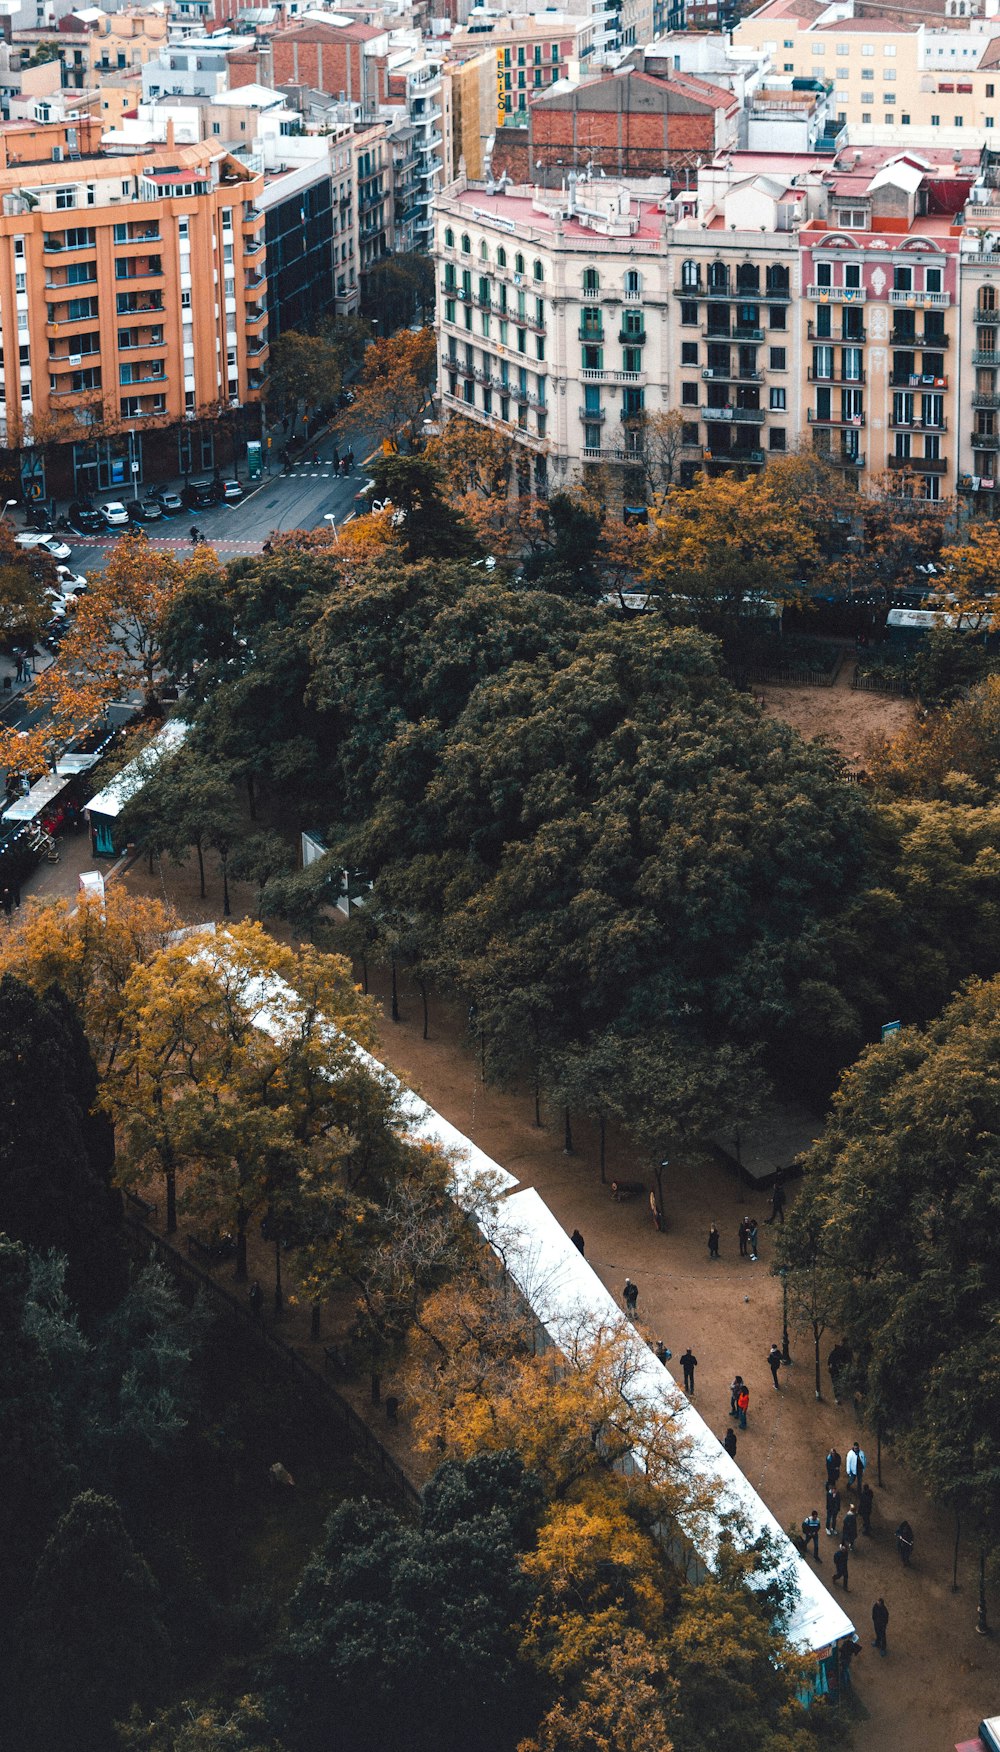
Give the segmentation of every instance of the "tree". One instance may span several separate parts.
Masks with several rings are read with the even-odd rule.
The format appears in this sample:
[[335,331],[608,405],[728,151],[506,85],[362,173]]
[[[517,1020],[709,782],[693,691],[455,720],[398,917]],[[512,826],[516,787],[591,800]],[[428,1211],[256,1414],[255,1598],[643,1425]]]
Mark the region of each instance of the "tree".
[[333,400],[341,389],[342,367],[339,351],[330,338],[288,330],[274,343],[269,355],[267,392],[269,404],[281,412],[294,416],[302,403],[313,407]]
[[989,676],[972,688],[965,699],[956,700],[950,707],[911,722],[893,741],[874,747],[870,759],[872,775],[877,784],[895,796],[941,799],[979,803],[994,801],[997,790],[997,773],[1000,768],[1000,676]]
[[145,1712],[134,1710],[127,1726],[119,1725],[117,1735],[118,1752],[283,1752],[273,1735],[263,1703],[251,1694],[225,1704],[207,1704],[201,1700],[186,1700],[170,1706],[152,1720],[143,1720]]
[[129,1537],[116,1502],[89,1491],[76,1498],[55,1529],[39,1561],[20,1626],[20,1744],[48,1752],[105,1752],[114,1722],[124,1716],[133,1702],[153,1700],[163,1682],[168,1662],[167,1637],[160,1620],[158,1591],[150,1571]]
[[684,411],[675,409],[643,414],[639,426],[640,437],[639,450],[644,484],[647,496],[652,499],[663,498],[672,488],[680,452],[683,445]]
[[121,1235],[121,1202],[111,1183],[114,1157],[113,1142],[102,1116],[94,1114],[98,1091],[96,1074],[79,1021],[66,997],[54,987],[42,998],[7,973],[0,980],[0,1076],[5,1094],[0,1117],[0,1229],[35,1251],[53,1250],[67,1255],[71,1297],[90,1316],[119,1298],[126,1284],[126,1264]]
[[163,632],[168,611],[188,578],[215,567],[214,555],[202,552],[183,562],[170,553],[154,549],[143,531],[128,531],[119,539],[103,571],[93,574],[87,594],[81,598],[56,663],[40,677],[36,690],[39,699],[49,706],[56,724],[78,726],[108,701],[141,690],[149,706],[155,706],[163,669]]
[[406,559],[413,562],[429,559],[454,559],[478,554],[479,550],[472,531],[444,498],[439,472],[426,456],[382,455],[372,464],[376,490],[380,497],[391,501],[395,516],[402,519],[401,533]]
[[286,840],[273,831],[262,830],[249,835],[238,844],[229,861],[230,871],[235,880],[253,883],[257,886],[257,917],[262,918],[264,894],[269,883],[288,869],[293,860],[291,850]]
[[966,525],[962,542],[942,547],[940,553],[940,571],[934,576],[931,605],[953,616],[959,629],[985,635],[995,630],[1000,623],[996,594],[997,579],[1000,574],[1000,524],[978,519]]
[[603,528],[604,512],[598,505],[572,493],[557,493],[552,496],[542,514],[548,530],[548,545],[531,553],[523,570],[527,579],[542,588],[568,594],[581,601],[595,601],[600,592],[600,576],[597,565],[597,555]]
[[361,430],[395,449],[399,434],[405,433],[412,449],[416,447],[436,371],[437,346],[433,328],[423,328],[415,332],[407,329],[379,339],[366,349],[357,383],[355,401],[340,417],[340,424],[344,430]]
[[507,497],[515,465],[515,442],[506,432],[454,414],[443,425],[440,433],[429,440],[426,449],[427,461],[433,464],[452,502],[465,495],[473,494],[487,498],[502,494]]
[[374,265],[364,276],[364,306],[378,322],[383,335],[390,335],[417,320],[426,323],[432,318],[434,301],[434,270],[430,259],[422,253],[412,252],[397,255]]
[[8,651],[18,644],[34,646],[51,615],[50,603],[45,590],[54,584],[54,567],[48,556],[35,550],[18,547],[11,526],[3,519],[0,523],[0,645]]
[[128,1018],[127,985],[136,968],[164,949],[181,922],[179,916],[161,902],[133,895],[123,884],[112,884],[101,899],[83,896],[77,900],[40,901],[29,897],[13,925],[0,936],[0,975],[13,974],[41,998],[54,987],[64,992],[81,1018],[100,1079],[112,1076]]
[[179,864],[185,863],[193,846],[197,858],[201,899],[206,897],[205,852],[210,845],[219,852],[223,873],[224,915],[229,917],[228,872],[229,859],[244,829],[243,813],[238,806],[233,776],[217,762],[187,743],[170,756],[157,762],[146,782],[122,810],[121,825],[127,839],[149,851],[150,858],[165,851]]
[[307,1565],[289,1609],[290,1627],[280,1665],[285,1690],[282,1727],[294,1748],[318,1745],[330,1721],[337,1721],[346,1751],[375,1743],[387,1749],[508,1747],[524,1706],[515,1625],[527,1594],[518,1559],[526,1519],[515,1488],[513,1519],[504,1510],[511,1491],[508,1483],[496,1504],[473,1487],[471,1499],[453,1491],[433,1501],[433,1511],[419,1531],[398,1521],[386,1509],[366,1501],[344,1505],[329,1518],[322,1545]]
[[983,679],[992,665],[992,660],[985,646],[970,635],[969,631],[946,626],[933,626],[915,653],[912,668],[913,685],[917,696],[923,706],[933,708],[950,705],[961,699],[971,685]]
[[31,1283],[31,1263],[25,1247],[0,1233],[0,1411],[7,1438],[0,1445],[0,1571],[8,1599],[24,1586],[25,1573],[36,1560],[57,1514],[61,1512],[77,1484],[78,1455],[72,1451],[53,1396],[50,1363],[45,1350],[25,1318]]
[[766,602],[791,600],[802,593],[802,583],[820,559],[815,537],[792,503],[770,484],[767,472],[739,481],[730,476],[702,477],[697,486],[673,492],[651,518],[654,531],[648,557],[648,573],[672,619],[696,619],[732,633],[736,622],[758,616]]
[[998,1528],[995,1471],[988,1452],[996,1447],[996,1415],[991,1386],[999,1352],[997,1231],[992,1216],[1000,1190],[1000,979],[971,984],[924,1033],[911,1028],[866,1051],[842,1082],[825,1132],[807,1159],[803,1190],[784,1228],[792,1251],[812,1233],[820,1237],[831,1286],[831,1308],[839,1331],[854,1352],[854,1376],[864,1409],[881,1432],[892,1437],[938,1496],[963,1503],[983,1539],[994,1542]]

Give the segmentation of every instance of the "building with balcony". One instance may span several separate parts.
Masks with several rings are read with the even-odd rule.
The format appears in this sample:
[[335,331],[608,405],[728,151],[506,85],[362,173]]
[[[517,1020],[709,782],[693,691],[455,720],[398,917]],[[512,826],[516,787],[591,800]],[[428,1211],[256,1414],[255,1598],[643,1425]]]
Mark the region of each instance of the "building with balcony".
[[431,51],[416,31],[392,31],[390,38],[388,81],[390,105],[404,108],[406,124],[414,130],[412,146],[414,156],[412,232],[415,248],[427,249],[434,226],[430,204],[443,183],[444,151],[443,114],[443,57]]
[[[702,167],[690,192],[675,196],[667,183],[568,180],[562,191],[456,183],[438,199],[436,249],[443,405],[478,419],[505,422],[553,484],[578,477],[592,460],[622,466],[624,490],[641,457],[643,414],[677,409],[681,418],[678,477],[688,483],[701,471],[752,470],[806,442],[831,461],[854,486],[892,472],[930,500],[954,493],[959,468],[980,478],[1000,408],[1000,255],[977,253],[961,234],[980,167],[943,150],[919,157],[873,148],[776,160],[772,154],[724,153]],[[963,411],[956,389],[960,379],[994,400]]]
[[64,139],[60,160],[31,161],[23,144],[20,161],[0,171],[0,302],[3,366],[0,372],[0,442],[23,448],[25,492],[34,497],[101,491],[212,464],[217,420],[258,399],[268,357],[266,252],[256,247],[264,222],[257,204],[263,180],[223,150],[205,145],[149,147],[131,155],[69,154]]

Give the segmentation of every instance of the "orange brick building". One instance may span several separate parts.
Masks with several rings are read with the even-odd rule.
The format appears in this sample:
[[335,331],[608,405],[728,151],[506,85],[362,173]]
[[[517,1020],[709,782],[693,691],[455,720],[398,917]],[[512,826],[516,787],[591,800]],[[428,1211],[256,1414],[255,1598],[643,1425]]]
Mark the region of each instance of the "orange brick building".
[[551,181],[553,173],[585,168],[589,163],[607,175],[638,177],[661,175],[668,169],[686,168],[735,143],[739,103],[733,93],[694,76],[677,73],[661,79],[630,68],[538,97],[528,109],[528,158],[537,179]]
[[[22,488],[33,499],[130,488],[148,479],[232,464],[232,446],[258,434],[259,417],[252,405],[259,397],[268,358],[264,218],[255,206],[263,180],[231,155],[209,145],[147,147],[133,156],[103,156],[68,128],[62,148],[38,142],[46,157],[34,163],[21,133],[0,174],[0,304],[3,365],[0,383],[0,442],[21,451]],[[215,455],[220,419],[228,428],[226,448]]]
[[365,116],[375,116],[378,107],[387,100],[387,72],[388,38],[384,31],[361,23],[339,24],[317,22],[288,28],[275,33],[271,46],[273,83],[277,86],[300,85],[359,104]]

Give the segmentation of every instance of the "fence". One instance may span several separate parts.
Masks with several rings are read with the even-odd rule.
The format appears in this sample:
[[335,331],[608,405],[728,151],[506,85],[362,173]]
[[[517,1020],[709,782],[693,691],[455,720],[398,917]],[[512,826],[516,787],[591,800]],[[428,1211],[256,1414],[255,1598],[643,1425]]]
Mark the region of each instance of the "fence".
[[912,695],[912,685],[909,677],[902,673],[889,671],[877,671],[863,672],[860,665],[855,668],[851,684],[852,689],[856,690],[876,692],[907,697]]
[[410,1511],[420,1505],[420,1493],[367,1424],[329,1381],[292,1347],[262,1323],[249,1306],[180,1253],[169,1241],[147,1227],[139,1218],[129,1214],[127,1221],[137,1248],[147,1246],[155,1252],[157,1258],[177,1279],[202,1289],[223,1309],[227,1317],[242,1323],[300,1385],[336,1426],[354,1452],[360,1451],[375,1468],[401,1506]]
[[750,683],[810,687],[831,687],[835,684],[841,665],[840,654],[828,670],[815,670],[806,666],[776,666],[765,664],[755,664],[730,668],[729,675],[737,686],[746,686]]

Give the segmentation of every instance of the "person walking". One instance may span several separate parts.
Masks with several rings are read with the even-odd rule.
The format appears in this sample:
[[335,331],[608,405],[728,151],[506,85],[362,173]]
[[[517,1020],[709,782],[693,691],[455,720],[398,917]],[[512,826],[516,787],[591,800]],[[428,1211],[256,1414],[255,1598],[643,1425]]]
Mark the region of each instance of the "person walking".
[[684,1389],[687,1394],[693,1397],[695,1392],[694,1381],[694,1372],[697,1365],[697,1359],[689,1347],[680,1358],[683,1371]]
[[741,1257],[747,1258],[749,1249],[749,1226],[748,1219],[745,1217],[741,1219],[738,1231],[739,1252]]
[[914,1535],[911,1525],[904,1519],[898,1526],[896,1530],[897,1548],[904,1567],[910,1567],[911,1563],[914,1544]]
[[752,1262],[756,1262],[758,1257],[758,1225],[755,1218],[748,1219],[748,1240],[750,1251],[750,1257]]
[[848,1485],[855,1493],[859,1493],[863,1484],[866,1461],[865,1454],[856,1440],[848,1453],[846,1459],[846,1477]]
[[813,1549],[814,1558],[817,1563],[822,1563],[819,1553],[818,1540],[820,1525],[820,1520],[818,1512],[814,1507],[809,1516],[802,1521],[802,1533],[807,1552],[811,1542]]
[[255,1318],[260,1319],[263,1305],[263,1293],[262,1288],[258,1280],[254,1280],[248,1292],[248,1301],[252,1312]]
[[874,1604],[872,1610],[872,1620],[875,1633],[873,1647],[877,1648],[883,1657],[887,1654],[886,1635],[889,1619],[889,1613],[883,1598],[879,1597]]
[[856,1543],[858,1532],[858,1521],[856,1511],[852,1502],[844,1515],[842,1527],[842,1538],[852,1555]]
[[710,1258],[715,1259],[719,1259],[720,1232],[714,1222],[710,1228],[708,1236],[708,1249]]
[[834,1582],[842,1580],[845,1592],[849,1591],[849,1549],[843,1542],[834,1555]]
[[577,1248],[581,1256],[585,1256],[585,1242],[581,1232],[575,1227],[571,1235],[572,1244]]
[[735,1462],[737,1450],[737,1437],[732,1427],[728,1427],[724,1439],[723,1444],[725,1451]]
[[841,1457],[835,1447],[832,1447],[826,1457],[827,1481],[828,1485],[836,1486],[839,1480],[842,1464]]
[[870,1485],[865,1482],[860,1493],[858,1507],[862,1530],[866,1537],[871,1537],[871,1519],[874,1503],[874,1494]]
[[658,1361],[665,1367],[672,1356],[672,1352],[664,1343],[662,1339],[658,1341],[655,1352]]
[[745,1383],[741,1386],[737,1401],[737,1412],[741,1430],[747,1430],[747,1415],[749,1404],[749,1392]]
[[827,1485],[826,1496],[826,1531],[829,1536],[835,1536],[837,1532],[837,1525],[841,1504],[841,1496],[835,1483]]
[[771,1198],[771,1214],[766,1220],[767,1224],[771,1225],[777,1217],[783,1227],[784,1222],[785,1196],[782,1180],[780,1175],[775,1182]]
[[780,1347],[773,1342],[767,1356],[767,1364],[771,1372],[775,1390],[779,1390],[778,1372],[782,1363],[782,1356]]
[[737,1405],[739,1395],[744,1385],[742,1376],[738,1373],[731,1384],[731,1396],[730,1415],[735,1417],[737,1415],[738,1403]]
[[635,1316],[638,1299],[638,1287],[627,1277],[623,1289],[623,1303],[627,1313],[631,1316]]

